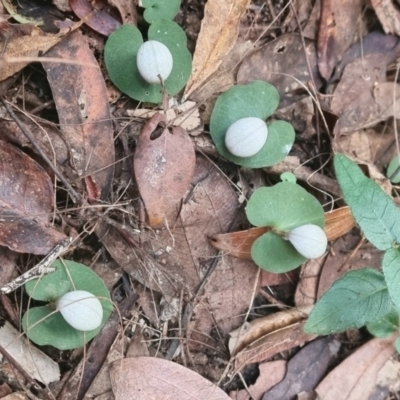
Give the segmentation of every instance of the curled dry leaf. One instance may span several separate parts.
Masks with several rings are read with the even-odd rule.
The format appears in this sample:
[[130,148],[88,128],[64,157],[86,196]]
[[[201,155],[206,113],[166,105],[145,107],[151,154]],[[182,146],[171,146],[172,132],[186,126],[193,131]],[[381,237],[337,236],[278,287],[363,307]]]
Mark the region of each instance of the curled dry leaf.
[[49,215],[52,209],[53,193],[53,187],[49,177],[46,173],[38,164],[19,149],[3,141],[0,141],[0,207],[1,211],[0,228],[0,244],[8,247],[12,250],[19,252],[38,254],[47,254],[60,240],[65,239],[65,235],[57,231],[49,225]]
[[261,338],[271,333],[296,323],[304,321],[308,313],[312,308],[311,306],[307,306],[301,309],[294,309],[278,312],[264,317],[258,318],[249,323],[246,323],[241,327],[230,333],[231,338],[229,341],[229,348],[231,355],[235,355],[242,351],[247,346],[255,342]]
[[145,205],[151,227],[159,227],[166,219],[170,222],[174,222],[169,218],[176,218],[176,207],[188,188],[194,173],[196,159],[193,144],[186,132],[180,127],[166,128],[165,117],[162,113],[157,113],[145,124],[140,135],[134,157],[134,171],[139,191]]
[[111,367],[110,372],[110,377],[115,398],[119,400],[144,400],[155,399],[159,400],[176,399],[186,399],[229,400],[228,395],[215,385],[195,372],[184,367],[176,363],[158,358],[148,357],[138,357],[136,358],[129,358],[115,362]]

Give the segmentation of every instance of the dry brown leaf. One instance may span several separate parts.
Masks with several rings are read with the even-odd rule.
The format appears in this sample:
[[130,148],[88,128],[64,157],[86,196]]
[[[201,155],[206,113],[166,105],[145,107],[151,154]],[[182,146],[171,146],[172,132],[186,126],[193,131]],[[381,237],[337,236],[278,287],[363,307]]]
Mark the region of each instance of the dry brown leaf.
[[368,400],[374,389],[377,381],[377,376],[379,371],[383,365],[394,353],[394,346],[393,348],[394,337],[385,340],[379,339],[372,339],[347,358],[332,371],[327,376],[317,387],[316,391],[320,398],[327,400]]
[[34,160],[17,148],[10,144],[0,140],[0,206],[1,210],[0,231],[0,244],[18,252],[38,254],[46,254],[60,241],[66,237],[63,233],[59,232],[49,224],[49,216],[52,210],[53,198],[53,188],[51,180],[45,171]]
[[260,374],[257,380],[254,384],[249,386],[248,389],[244,389],[239,391],[230,391],[229,396],[234,400],[261,400],[264,393],[283,379],[286,373],[286,360],[278,360],[276,361],[267,362],[259,364],[259,370]]
[[360,32],[358,20],[361,19],[363,0],[327,0],[322,2],[322,8],[321,19],[319,25],[318,48],[318,66],[321,74],[327,81],[330,78],[333,70],[349,47],[356,41]]
[[291,358],[287,365],[287,372],[284,379],[264,394],[262,400],[291,399],[298,398],[299,393],[312,391],[324,376],[328,368],[335,360],[340,347],[340,343],[332,338],[328,337],[316,340],[310,343],[305,346]]
[[139,137],[134,156],[134,171],[139,191],[146,208],[149,220],[149,225],[154,228],[167,224],[173,224],[177,216],[177,206],[188,188],[193,176],[196,160],[194,148],[191,140],[186,131],[180,127],[166,128],[166,118],[164,114],[158,112],[145,124]]
[[185,90],[184,95],[186,98],[204,83],[218,68],[226,56],[234,46],[239,32],[240,19],[246,10],[250,2],[249,0],[227,0],[223,1],[217,0],[209,0],[206,4],[204,12],[205,14],[198,37],[195,51],[193,61],[192,73]]
[[280,352],[299,346],[315,338],[317,336],[304,333],[304,326],[305,322],[299,322],[269,333],[245,348],[234,358],[234,373],[238,372],[245,366],[249,364],[262,361],[275,355]]
[[[115,162],[113,131],[104,79],[93,53],[80,31],[75,31],[69,35],[61,42],[47,53],[47,57],[68,60],[79,60],[83,65],[73,65],[53,62],[43,63],[53,95],[58,113],[60,128],[70,149],[73,167],[80,179],[85,179],[89,190],[91,186],[96,186],[101,192],[101,199],[105,200],[110,190],[114,171],[114,160]],[[88,68],[88,64],[93,66]]]
[[325,213],[325,227],[324,229],[327,236],[328,240],[332,241],[344,235],[350,231],[355,225],[355,221],[352,215],[351,211],[349,207],[345,206],[330,212]]
[[113,390],[116,400],[151,400],[149,399],[160,400],[176,399],[195,400],[230,400],[225,392],[195,372],[184,367],[176,363],[158,358],[148,357],[138,357],[136,358],[129,358],[116,362],[111,366],[110,375]]
[[249,323],[247,323],[230,333],[231,338],[229,341],[229,347],[231,355],[233,356],[239,353],[246,347],[266,336],[271,333],[304,320],[312,307],[308,306],[301,309],[292,309],[275,313],[264,317],[258,318]]
[[400,35],[400,13],[394,4],[393,5],[393,0],[371,0],[371,4],[374,9],[377,16],[382,25],[383,29],[386,34],[392,33],[393,34]]
[[299,96],[297,92],[300,92],[300,96],[304,96],[305,89],[311,79],[308,65],[311,66],[312,79],[315,83],[317,89],[322,85],[317,68],[317,58],[315,46],[315,42],[310,40],[305,39],[305,49],[301,36],[297,34],[287,34],[281,36],[277,39],[269,42],[246,57],[240,66],[237,76],[238,83],[248,83],[258,79],[266,81],[275,86],[279,93],[281,98],[281,107],[287,106],[293,102],[298,100]]
[[295,295],[295,303],[296,307],[300,307],[310,305],[314,305],[316,301],[317,297],[317,293],[320,276],[321,271],[325,263],[326,257],[320,257],[322,258],[309,260],[301,266],[300,279],[297,285]]
[[[19,71],[31,62],[25,59],[19,62],[11,62],[6,60],[11,58],[14,60],[20,57],[30,57],[35,58],[45,53],[63,38],[59,35],[46,34],[36,27],[33,27],[31,35],[21,36],[12,36],[8,43],[4,53],[0,73],[0,82],[11,76]],[[4,40],[0,45],[0,53],[3,53],[4,44]]]

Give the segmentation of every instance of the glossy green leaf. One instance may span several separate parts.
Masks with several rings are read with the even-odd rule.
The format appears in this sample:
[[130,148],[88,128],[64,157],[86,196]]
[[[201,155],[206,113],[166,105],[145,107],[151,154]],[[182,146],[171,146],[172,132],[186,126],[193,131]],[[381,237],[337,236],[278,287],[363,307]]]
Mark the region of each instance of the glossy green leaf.
[[393,248],[386,251],[383,258],[382,264],[382,268],[390,296],[396,308],[400,311],[400,250],[397,248]]
[[300,186],[294,183],[288,182],[281,182],[271,187],[263,187],[256,190],[250,198],[246,207],[246,214],[250,223],[255,226],[268,226],[284,232],[288,231],[296,227],[308,224],[313,224],[324,228],[324,211],[317,199]]
[[34,299],[44,301],[53,302],[62,295],[73,290],[84,290],[90,292],[100,299],[103,309],[103,321],[99,328],[84,333],[76,330],[66,323],[64,319],[59,312],[51,314],[54,310],[49,306],[31,308],[25,314],[22,321],[23,328],[29,338],[38,345],[51,345],[62,350],[79,347],[86,343],[98,334],[110,316],[113,309],[109,293],[103,281],[90,269],[84,265],[70,261],[56,261],[51,265],[56,267],[56,271],[39,279],[28,282],[25,286],[27,293]]
[[332,286],[320,299],[314,307],[304,328],[305,332],[322,335],[344,331],[351,328],[358,328],[364,325],[368,322],[378,320],[383,317],[391,310],[392,306],[384,278],[382,274],[372,269],[367,268],[359,270],[350,271],[343,277],[335,282]]
[[344,199],[350,208],[357,223],[358,223],[366,238],[380,250],[386,250],[397,243],[400,243],[400,210],[398,210],[391,197],[386,194],[375,182],[365,176],[359,167],[352,161],[342,154],[336,154],[334,161],[336,175],[343,193]]
[[146,21],[150,24],[158,20],[163,19],[172,20],[177,14],[179,10],[181,1],[179,0],[142,0],[142,4],[145,9],[143,16]]
[[254,156],[243,158],[232,155],[227,149],[225,145],[225,136],[228,129],[232,124],[240,119],[247,117],[255,117],[265,120],[275,111],[279,103],[279,95],[274,86],[262,81],[255,81],[246,85],[237,85],[220,95],[215,105],[211,116],[210,125],[210,131],[213,140],[219,153],[227,159],[245,167],[254,168],[259,168],[276,164],[287,156],[294,142],[295,134],[292,125],[284,121],[274,121],[268,124],[268,137],[266,142],[262,149]]
[[399,327],[399,315],[396,309],[392,308],[390,312],[381,318],[375,321],[367,322],[366,327],[370,333],[376,337],[381,338],[385,338],[389,336],[396,331]]
[[390,162],[387,169],[386,175],[391,181],[391,182],[396,184],[400,183],[400,167],[399,169],[400,164],[400,160],[398,155],[396,155]]
[[291,271],[304,263],[307,260],[297,252],[290,242],[271,232],[269,232],[256,239],[251,248],[251,256],[254,262],[261,268],[274,273],[279,273]]
[[[110,78],[115,85],[123,92],[134,99],[145,102],[158,103],[162,101],[161,84],[150,84],[143,80],[137,68],[136,61],[137,53],[143,41],[140,31],[135,27],[131,25],[124,25],[113,32],[108,39],[105,47],[104,58]],[[186,46],[187,39],[182,29],[176,23],[166,20],[159,20],[150,26],[148,34],[148,39],[160,41],[168,47],[173,57],[173,68],[171,74],[165,82],[165,87],[168,94],[173,95],[177,94],[185,85],[189,77],[191,69],[191,56]]]

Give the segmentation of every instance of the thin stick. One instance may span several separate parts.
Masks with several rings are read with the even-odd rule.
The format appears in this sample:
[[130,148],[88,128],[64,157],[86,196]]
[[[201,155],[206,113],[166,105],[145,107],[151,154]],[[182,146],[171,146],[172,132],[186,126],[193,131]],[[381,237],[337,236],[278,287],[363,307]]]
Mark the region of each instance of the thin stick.
[[50,266],[65,250],[70,245],[72,241],[72,237],[68,237],[68,238],[61,241],[53,248],[43,260],[34,267],[25,273],[16,278],[16,279],[0,288],[0,294],[7,294],[15,290],[29,281],[40,277],[45,274],[53,272],[56,268]]

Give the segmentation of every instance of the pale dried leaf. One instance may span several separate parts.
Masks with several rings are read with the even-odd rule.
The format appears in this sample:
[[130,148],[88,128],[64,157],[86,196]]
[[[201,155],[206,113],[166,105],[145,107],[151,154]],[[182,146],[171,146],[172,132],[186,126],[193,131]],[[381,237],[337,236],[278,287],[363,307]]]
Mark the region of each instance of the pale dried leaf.
[[[2,63],[0,71],[0,81],[2,81],[19,71],[31,62],[25,59],[25,57],[30,57],[35,58],[45,53],[63,38],[59,35],[44,34],[39,28],[33,28],[31,35],[27,36],[12,37],[8,43],[4,54],[2,58]],[[7,59],[16,59],[20,57],[24,57],[24,60],[19,62],[11,62]],[[4,42],[0,44],[0,54],[3,50]]]
[[116,400],[148,400],[152,399],[163,400],[174,400],[179,399],[192,400],[226,400],[230,398],[219,388],[195,372],[173,362],[157,358],[149,357],[139,357],[137,358],[128,358],[114,363],[110,370],[110,376]]
[[185,92],[185,97],[187,97],[203,84],[217,69],[225,57],[233,47],[238,36],[240,20],[249,4],[250,0],[228,0],[224,1],[216,0],[210,0],[206,3],[205,10],[205,14],[197,41],[196,49],[193,60],[192,74],[186,87]]
[[400,13],[391,0],[371,0],[371,4],[374,9],[377,16],[382,25],[383,29],[386,34],[392,33],[400,36]]
[[4,326],[0,330],[0,344],[23,369],[30,377],[46,384],[60,380],[60,372],[58,364],[31,344],[28,339],[24,336],[9,323],[7,321]]
[[356,351],[326,376],[326,378],[317,386],[316,391],[321,398],[325,400],[335,400],[339,399],[348,400],[368,400],[373,391],[377,381],[377,376],[379,371],[385,362],[393,355],[394,351],[393,343],[394,337],[386,340],[378,339],[372,339]]

